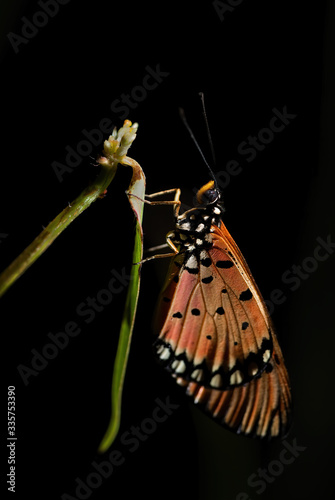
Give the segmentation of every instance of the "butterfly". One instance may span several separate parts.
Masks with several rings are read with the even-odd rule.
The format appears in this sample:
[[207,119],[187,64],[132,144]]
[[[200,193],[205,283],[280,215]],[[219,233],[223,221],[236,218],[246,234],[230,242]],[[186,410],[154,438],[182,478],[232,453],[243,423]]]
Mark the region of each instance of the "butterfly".
[[154,353],[160,363],[186,391],[196,404],[227,428],[238,433],[253,437],[268,438],[285,435],[290,424],[291,408],[291,394],[288,374],[269,313],[249,268],[239,248],[223,223],[224,210],[220,188],[209,166],[213,178],[197,192],[196,206],[180,214],[179,189],[175,201],[175,229],[167,235],[167,243],[173,251],[166,282],[160,294],[154,327],[155,334]]

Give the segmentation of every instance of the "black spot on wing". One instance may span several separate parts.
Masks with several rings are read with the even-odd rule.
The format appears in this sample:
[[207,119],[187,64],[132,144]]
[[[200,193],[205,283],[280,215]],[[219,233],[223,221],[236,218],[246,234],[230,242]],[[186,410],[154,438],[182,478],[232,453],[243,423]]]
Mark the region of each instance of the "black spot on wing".
[[242,330],[246,330],[246,329],[249,325],[249,323],[247,322],[243,322],[242,325]]
[[234,266],[233,262],[232,262],[229,260],[226,260],[222,261],[217,261],[216,263],[216,267],[223,269],[228,269]]
[[182,318],[182,314],[179,312],[177,312],[173,314],[173,317],[176,318]]
[[252,297],[252,293],[249,288],[242,292],[241,293],[239,297],[239,300],[244,301],[250,300]]
[[191,274],[197,274],[199,273],[199,269],[198,267],[194,268],[190,268],[186,266],[185,265],[185,270],[189,272]]
[[191,310],[191,314],[197,316],[201,315],[200,314],[200,310],[198,308],[194,308]]
[[220,315],[223,315],[225,312],[223,308],[224,307],[219,307],[216,309],[216,313]]
[[203,277],[202,282],[205,284],[207,284],[213,281],[213,276],[209,276],[204,278]]
[[201,262],[201,265],[205,266],[203,267],[208,267],[210,266],[212,262],[211,258],[208,257],[208,258],[203,259],[199,262]]

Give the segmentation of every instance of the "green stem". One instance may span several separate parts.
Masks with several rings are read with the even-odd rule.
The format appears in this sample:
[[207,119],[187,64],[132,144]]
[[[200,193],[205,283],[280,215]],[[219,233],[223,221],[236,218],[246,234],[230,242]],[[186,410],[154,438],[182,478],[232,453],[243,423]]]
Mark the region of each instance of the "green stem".
[[138,124],[133,124],[128,119],[118,131],[115,129],[107,141],[104,142],[104,155],[97,160],[101,166],[101,171],[93,183],[89,186],[45,228],[21,254],[0,274],[0,298],[10,287],[43,253],[69,224],[74,220],[98,198],[102,196],[114,177],[116,172],[118,163],[125,163],[133,161],[125,156],[136,135]]
[[82,193],[51,222],[47,226],[33,241],[0,275],[0,297],[4,294],[15,281],[31,266],[52,243],[67,226],[74,220],[85,210],[99,197],[103,194],[112,180],[117,170],[117,161],[113,167],[102,167],[101,171],[94,183],[90,186],[84,189]]

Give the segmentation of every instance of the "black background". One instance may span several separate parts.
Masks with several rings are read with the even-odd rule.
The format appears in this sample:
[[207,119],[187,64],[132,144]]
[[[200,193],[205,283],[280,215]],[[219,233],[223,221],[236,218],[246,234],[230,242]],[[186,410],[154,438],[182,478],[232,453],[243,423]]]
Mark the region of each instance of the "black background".
[[[318,241],[334,235],[334,67],[333,38],[334,8],[331,2],[250,1],[232,2],[222,21],[212,2],[83,2],[71,0],[15,53],[7,33],[21,34],[25,17],[30,21],[41,8],[36,1],[2,2],[2,97],[1,268],[5,268],[32,240],[99,172],[89,156],[59,182],[51,165],[55,160],[65,164],[66,146],[76,147],[83,138],[82,130],[97,128],[101,119],[110,118],[117,127],[122,125],[121,113],[111,111],[111,103],[141,84],[149,67],[166,73],[161,83],[134,107],[126,118],[139,122],[139,133],[129,153],[145,169],[148,193],[181,186],[184,203],[192,204],[193,190],[208,180],[208,173],[178,116],[178,107],[182,105],[207,158],[210,154],[198,93],[203,90],[217,159],[216,172],[223,171],[228,160],[238,160],[243,170],[225,186],[226,223],[244,254],[266,300],[274,289],[282,289],[283,303],[273,307],[273,315],[291,378],[294,400],[294,424],[286,442],[296,441],[304,450],[274,478],[261,494],[247,480],[261,468],[273,467],[283,448],[281,441],[266,445],[227,432],[197,410],[151,360],[151,316],[167,264],[161,260],[143,266],[141,295],[124,390],[121,435],[151,417],[158,397],[180,406],[133,452],[117,438],[111,449],[119,450],[125,460],[89,497],[105,499],[117,497],[234,499],[251,498],[295,499],[330,498],[333,491],[333,354],[334,254],[302,277],[296,291],[281,275],[314,254]],[[6,386],[16,385],[17,421],[17,498],[59,498],[66,493],[76,498],[76,477],[84,481],[94,470],[91,462],[106,459],[95,453],[109,420],[111,375],[126,290],[121,291],[89,325],[75,313],[77,306],[89,296],[93,297],[108,284],[112,270],[130,272],[134,220],[125,194],[132,171],[121,166],[105,198],[91,205],[2,298],[1,317],[5,374],[1,400],[6,401]],[[40,352],[49,341],[47,334],[61,332],[69,321],[76,321],[82,332],[25,386],[16,368],[20,363],[30,367],[32,348]],[[240,144],[269,125],[274,109],[284,110],[296,116],[251,162],[237,150]],[[144,216],[145,248],[162,243],[174,220],[170,207],[146,207]],[[94,160],[103,147],[99,144],[91,153]],[[6,426],[2,430],[2,445],[5,450]]]

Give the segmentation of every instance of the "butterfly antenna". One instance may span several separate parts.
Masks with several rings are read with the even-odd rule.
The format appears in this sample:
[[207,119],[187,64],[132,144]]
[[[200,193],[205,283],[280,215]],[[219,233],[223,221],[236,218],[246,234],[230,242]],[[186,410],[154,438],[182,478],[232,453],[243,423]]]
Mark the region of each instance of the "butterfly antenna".
[[214,148],[209,126],[207,116],[206,110],[204,97],[204,93],[203,92],[199,92],[199,95],[201,99],[202,104],[203,114],[206,126],[208,139],[210,145],[212,157],[213,159],[213,164],[216,165],[216,161]]
[[182,120],[191,137],[201,156],[204,162],[209,170],[212,177],[215,183],[215,184],[217,188],[217,182],[213,171],[206,159],[194,135],[192,130],[189,125],[186,119],[185,113],[183,109],[184,108],[179,108],[179,113]]

